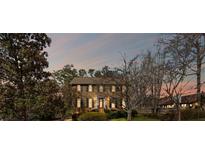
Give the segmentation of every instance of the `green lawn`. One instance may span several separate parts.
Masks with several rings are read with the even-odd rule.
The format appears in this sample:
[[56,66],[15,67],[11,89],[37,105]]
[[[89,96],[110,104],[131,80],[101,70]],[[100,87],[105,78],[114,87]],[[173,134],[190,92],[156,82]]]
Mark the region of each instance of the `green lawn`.
[[[139,116],[135,117],[131,120],[134,121],[159,121],[159,119],[156,119],[143,116]],[[112,119],[111,121],[127,121],[127,119],[125,118],[120,118],[116,119]]]

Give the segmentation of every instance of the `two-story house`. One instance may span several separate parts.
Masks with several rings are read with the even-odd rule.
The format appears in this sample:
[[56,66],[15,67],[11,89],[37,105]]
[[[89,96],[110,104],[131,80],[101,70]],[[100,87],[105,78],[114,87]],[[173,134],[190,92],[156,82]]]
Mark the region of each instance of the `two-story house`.
[[122,84],[110,78],[106,78],[88,77],[75,77],[71,82],[72,89],[76,92],[76,96],[74,104],[76,104],[76,111],[78,112],[95,110],[96,109],[102,112],[106,109],[114,109],[121,108],[125,107],[125,102],[123,98],[123,93],[125,90],[125,86]]

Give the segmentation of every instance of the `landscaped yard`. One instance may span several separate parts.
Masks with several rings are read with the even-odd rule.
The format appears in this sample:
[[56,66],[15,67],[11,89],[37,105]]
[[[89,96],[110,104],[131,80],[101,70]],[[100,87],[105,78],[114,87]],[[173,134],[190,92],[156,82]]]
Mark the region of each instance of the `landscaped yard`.
[[[131,121],[161,121],[158,119],[156,119],[144,116],[140,115],[131,119],[133,120]],[[111,119],[111,121],[127,121],[127,119],[125,118],[119,118],[115,119]]]

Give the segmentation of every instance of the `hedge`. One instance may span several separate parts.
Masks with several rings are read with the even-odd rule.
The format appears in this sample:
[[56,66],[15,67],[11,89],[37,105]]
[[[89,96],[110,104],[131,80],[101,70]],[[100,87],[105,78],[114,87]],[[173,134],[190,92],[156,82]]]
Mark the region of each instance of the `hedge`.
[[88,112],[86,113],[85,113],[79,116],[78,120],[81,121],[104,121],[108,120],[106,113],[94,112]]

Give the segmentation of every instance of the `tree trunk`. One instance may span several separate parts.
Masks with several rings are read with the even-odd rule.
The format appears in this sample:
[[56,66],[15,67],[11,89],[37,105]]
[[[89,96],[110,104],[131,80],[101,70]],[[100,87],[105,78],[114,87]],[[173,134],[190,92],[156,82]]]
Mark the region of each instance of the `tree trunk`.
[[201,100],[201,60],[199,51],[198,50],[197,59],[197,74],[196,72],[197,78],[197,102],[198,102],[200,107],[202,107]]
[[127,115],[127,120],[130,121],[132,120],[132,110],[128,110]]
[[181,121],[181,110],[179,105],[178,112],[178,121]]

